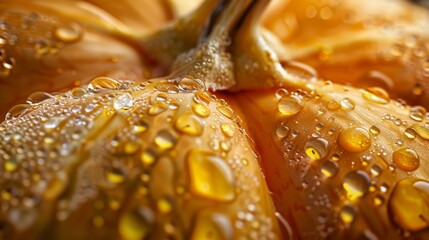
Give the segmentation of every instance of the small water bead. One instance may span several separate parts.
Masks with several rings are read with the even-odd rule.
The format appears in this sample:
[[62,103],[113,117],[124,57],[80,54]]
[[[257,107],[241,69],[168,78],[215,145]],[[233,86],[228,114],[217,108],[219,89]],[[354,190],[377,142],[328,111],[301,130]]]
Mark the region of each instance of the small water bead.
[[413,171],[417,169],[420,165],[420,160],[418,154],[413,150],[409,148],[402,148],[395,151],[392,156],[393,161],[396,166],[400,169],[406,171]]
[[211,97],[210,94],[204,91],[196,91],[194,95],[194,101],[197,103],[208,105],[211,101]]
[[376,136],[380,134],[380,129],[376,126],[372,126],[369,128],[369,132],[373,135]]
[[410,139],[415,139],[417,136],[417,134],[415,130],[411,128],[406,128],[404,132],[405,136]]
[[205,90],[206,87],[205,86],[204,82],[199,79],[182,78],[178,83],[178,86],[181,91],[187,92],[200,91]]
[[360,170],[356,171],[354,170],[347,173],[347,174],[344,178],[343,183],[343,187],[346,191],[347,193],[347,197],[351,200],[355,200],[363,196],[368,192],[370,184],[370,178],[366,172]]
[[118,110],[123,110],[123,111],[131,109],[134,105],[134,99],[130,93],[126,93],[116,96],[113,102],[113,106],[115,110],[120,111]]
[[219,240],[234,239],[234,234],[233,225],[230,220],[228,216],[220,213],[206,211],[199,214],[195,222],[192,232],[191,240],[210,239],[215,240]]
[[281,99],[281,98],[289,95],[289,93],[286,89],[282,88],[278,89],[277,89],[275,93],[276,98]]
[[230,119],[232,119],[234,115],[233,111],[230,107],[226,106],[220,106],[216,108],[218,109],[217,110],[221,113],[226,117]]
[[44,92],[35,92],[28,97],[26,102],[30,104],[38,104],[48,99],[50,99],[54,97],[54,96],[48,93]]
[[331,100],[327,103],[326,107],[330,110],[334,111],[339,109],[340,107],[341,109],[341,104],[335,100]]
[[355,105],[354,101],[349,98],[345,98],[340,101],[341,108],[342,107],[344,109],[349,110],[353,110],[355,107]]
[[416,124],[413,124],[411,128],[422,138],[426,140],[429,140],[429,127],[424,126]]
[[350,152],[360,152],[364,151],[370,147],[371,143],[370,135],[369,135],[368,131],[360,127],[352,127],[343,131],[340,135],[338,141],[339,139],[339,144],[346,150]]
[[340,218],[344,223],[349,224],[353,223],[356,220],[357,216],[357,212],[356,208],[350,205],[345,205],[340,211]]
[[428,181],[415,178],[407,178],[397,183],[393,189],[388,204],[389,210],[393,216],[393,220],[403,229],[413,231],[417,231],[425,229],[429,227],[429,201],[428,203],[429,195],[429,183]]
[[278,108],[280,112],[281,113],[285,116],[288,117],[292,116],[296,114],[302,110],[304,106],[304,103],[300,97],[293,95],[291,96],[287,96],[280,99],[278,103]]
[[54,117],[47,120],[43,123],[43,128],[47,131],[51,131],[57,128],[64,119],[65,118],[59,117]]
[[7,172],[13,172],[17,170],[19,166],[18,162],[15,160],[9,159],[5,161],[4,162],[4,170]]
[[338,173],[339,169],[338,163],[335,162],[330,160],[326,160],[321,166],[321,172],[327,177],[332,177],[336,175]]
[[280,126],[276,129],[276,133],[277,137],[282,138],[286,137],[289,132],[289,128],[285,126]]
[[377,206],[381,206],[385,201],[384,197],[380,195],[376,195],[373,200],[374,205]]
[[220,126],[222,133],[226,136],[230,138],[234,136],[236,131],[236,130],[235,126],[231,123],[222,123]]
[[208,117],[210,115],[210,111],[206,104],[195,103],[197,104],[193,104],[191,108],[194,113],[201,117]]
[[147,131],[149,127],[149,124],[145,121],[141,119],[139,119],[133,126],[133,132],[138,133],[136,134],[140,134],[143,133]]
[[18,104],[11,108],[7,113],[5,117],[6,120],[10,120],[14,118],[16,118],[20,116],[25,114],[26,113],[31,109],[31,105],[29,104]]
[[420,122],[425,118],[426,110],[424,107],[420,106],[415,106],[410,109],[409,117],[414,120]]
[[98,77],[94,79],[93,79],[87,87],[88,90],[92,92],[98,92],[102,90],[118,90],[120,89],[122,85],[121,82],[118,81],[114,79],[107,77]]
[[364,90],[361,90],[361,91],[363,98],[371,102],[381,104],[387,104],[389,101],[390,97],[388,93],[383,89],[378,87],[371,87]]
[[82,37],[83,33],[83,31],[80,25],[76,23],[70,23],[70,24],[56,28],[54,31],[54,37],[61,41],[65,43],[71,43],[79,41]]
[[154,141],[156,145],[161,151],[168,150],[174,147],[177,141],[176,137],[175,137],[167,130],[163,130],[159,131],[154,140]]
[[192,149],[187,156],[186,162],[189,172],[191,191],[195,194],[216,201],[228,202],[234,199],[235,195],[235,180],[232,171],[225,161],[216,153],[199,149]]
[[424,87],[421,84],[417,83],[412,89],[412,94],[416,96],[418,96],[423,95],[424,91]]
[[7,70],[8,71],[12,70],[14,67],[16,63],[16,62],[15,58],[11,57],[7,59],[2,63],[3,68]]
[[117,184],[121,183],[125,181],[125,177],[123,171],[117,168],[112,168],[107,174],[106,176],[107,180],[111,182],[112,183]]
[[161,212],[163,214],[167,214],[171,212],[173,208],[172,201],[172,200],[166,197],[164,197],[159,199],[158,199],[157,203],[157,207],[160,213]]
[[203,127],[199,119],[191,112],[186,112],[177,118],[174,125],[177,130],[183,133],[194,136],[198,136],[202,134],[203,128]]
[[168,108],[168,104],[164,101],[156,101],[148,110],[148,114],[151,115],[157,115],[161,113],[166,111]]
[[122,239],[145,239],[149,234],[155,221],[155,217],[151,209],[144,207],[137,207],[128,210],[122,214],[119,220],[118,229]]
[[320,138],[313,138],[307,141],[304,148],[306,154],[310,159],[314,160],[318,160],[324,158],[328,153],[329,142],[326,139],[318,137]]

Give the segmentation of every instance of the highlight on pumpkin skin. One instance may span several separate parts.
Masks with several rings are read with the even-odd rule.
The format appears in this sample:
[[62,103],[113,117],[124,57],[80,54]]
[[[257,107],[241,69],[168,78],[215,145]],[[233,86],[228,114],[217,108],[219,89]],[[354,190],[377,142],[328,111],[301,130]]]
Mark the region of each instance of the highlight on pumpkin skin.
[[230,98],[226,98],[233,108],[238,108],[241,117],[245,119],[250,135],[254,141],[262,160],[261,165],[277,209],[288,222],[294,235],[303,238],[328,238],[353,239],[357,237],[399,239],[406,237],[418,239],[423,238],[429,234],[429,210],[427,200],[429,196],[429,171],[426,157],[428,153],[429,133],[428,117],[424,108],[409,106],[370,89],[363,90],[322,81],[309,84],[308,90],[288,91],[284,89],[239,93]]
[[127,239],[158,238],[197,239],[209,235],[217,239],[233,239],[244,237],[259,239],[280,239],[275,211],[255,154],[237,117],[226,103],[207,92],[183,88],[165,81],[132,83],[119,81],[101,76],[95,79],[86,87],[80,87],[23,108],[12,109],[4,122],[0,126],[1,193],[0,203],[2,228],[0,235],[8,239],[20,239],[25,236],[71,239],[82,238]]

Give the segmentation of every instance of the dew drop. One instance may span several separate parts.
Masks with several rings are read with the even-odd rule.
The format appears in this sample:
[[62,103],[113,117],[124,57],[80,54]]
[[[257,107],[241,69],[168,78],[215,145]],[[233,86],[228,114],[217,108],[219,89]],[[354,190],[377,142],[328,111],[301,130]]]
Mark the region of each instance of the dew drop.
[[54,31],[54,36],[59,40],[66,43],[71,43],[76,42],[81,39],[82,35],[83,35],[83,31],[80,25],[76,23],[70,23],[70,24],[56,28]]
[[167,130],[161,130],[156,136],[154,140],[154,141],[156,145],[161,151],[168,150],[174,147],[177,141],[177,139]]
[[364,151],[370,147],[371,143],[371,141],[369,133],[365,129],[358,127],[352,127],[345,130],[340,134],[339,139],[339,144],[346,150],[350,152],[360,152]]
[[371,102],[379,104],[386,104],[388,103],[390,98],[388,94],[384,89],[376,87],[370,87],[365,90],[361,90],[361,95],[362,93],[363,98]]
[[197,103],[192,105],[192,111],[196,114],[201,117],[208,117],[210,115],[210,111],[206,104]]
[[157,158],[157,154],[154,150],[150,149],[147,149],[141,153],[140,158],[142,162],[145,166],[149,166],[153,165]]
[[340,103],[335,100],[331,100],[327,103],[326,107],[330,110],[334,111],[337,110],[341,107]]
[[382,166],[378,164],[374,164],[371,168],[370,171],[371,175],[375,177],[377,177],[382,174],[383,170]]
[[410,139],[415,139],[417,135],[416,131],[414,129],[410,128],[406,128],[404,132],[405,136]]
[[122,214],[119,220],[118,228],[120,234],[123,239],[145,239],[149,234],[152,228],[152,226],[155,220],[155,217],[153,213],[149,208],[145,207],[134,208],[129,210]]
[[429,140],[429,128],[427,128],[427,127],[416,124],[413,124],[411,128],[422,138],[426,140]]
[[6,120],[10,120],[18,117],[25,114],[26,113],[31,109],[31,105],[29,104],[18,104],[11,108],[7,113],[5,117]]
[[192,113],[191,112],[187,112],[178,117],[174,125],[177,130],[183,133],[188,134],[194,136],[198,136],[202,134],[203,128],[202,124],[201,124],[199,119]]
[[356,220],[357,214],[357,212],[356,208],[350,205],[345,205],[340,211],[340,218],[344,223],[348,224],[352,223]]
[[111,182],[112,183],[117,184],[121,183],[125,181],[125,177],[123,172],[119,169],[118,168],[114,168],[107,172],[106,176],[107,180]]
[[74,99],[78,99],[81,98],[87,94],[87,93],[86,89],[79,87],[75,87],[77,88],[73,88],[70,93],[72,98]]
[[346,191],[347,193],[347,197],[351,200],[355,200],[365,195],[368,191],[370,184],[370,179],[366,172],[360,170],[356,171],[354,170],[347,173],[347,174],[344,178],[343,183],[343,187]]
[[415,106],[410,109],[409,117],[414,120],[420,122],[425,118],[426,111],[424,107],[419,106]]
[[118,90],[121,88],[122,84],[118,81],[114,79],[107,77],[98,77],[94,79],[93,79],[87,87],[89,91],[94,92],[98,92],[102,90]]
[[393,189],[389,201],[388,205],[390,212],[394,215],[393,219],[402,229],[413,231],[418,231],[429,227],[429,182],[427,181],[415,178],[407,178],[397,183]]
[[168,109],[168,106],[166,102],[162,101],[157,101],[149,108],[148,113],[150,115],[157,115],[164,112]]
[[132,108],[134,104],[134,99],[130,93],[123,93],[123,94],[116,96],[113,102],[113,106],[115,110],[119,111],[120,110],[128,110]]
[[230,119],[232,119],[234,115],[233,111],[230,107],[226,106],[221,106],[217,107],[217,110],[225,116]]
[[327,178],[335,176],[338,173],[339,169],[338,163],[335,162],[330,160],[326,160],[321,166],[321,171]]
[[38,104],[48,99],[55,97],[50,94],[45,92],[36,92],[32,94],[27,98],[27,103],[34,104]]
[[187,160],[187,165],[188,167],[191,185],[191,189],[194,194],[216,201],[229,201],[233,200],[235,196],[234,177],[230,168],[222,158],[215,153],[198,149],[193,149],[188,153]]
[[157,203],[157,207],[160,213],[161,212],[163,214],[167,214],[171,212],[173,208],[172,203],[170,199],[166,197],[164,197],[159,199],[158,199]]
[[293,116],[302,110],[304,106],[304,103],[300,97],[293,95],[291,96],[287,96],[280,99],[278,103],[278,108],[281,114],[287,117]]
[[282,138],[286,137],[289,131],[289,128],[285,126],[280,126],[276,129],[276,133],[277,137]]
[[344,109],[348,110],[352,110],[355,108],[355,104],[354,101],[348,98],[345,98],[340,101],[341,108],[342,107]]
[[196,79],[184,78],[179,81],[178,86],[180,90],[186,92],[201,91],[205,90],[205,86],[204,82],[199,79]]
[[376,126],[372,126],[369,128],[369,132],[373,135],[376,136],[380,134],[380,129]]
[[396,150],[393,154],[392,158],[395,165],[400,169],[406,171],[413,171],[417,169],[420,165],[420,160],[418,154],[413,150],[409,148],[403,148]]
[[313,138],[307,141],[304,148],[306,154],[310,159],[314,160],[318,160],[324,158],[328,153],[329,142],[326,139],[318,137],[320,138]]
[[317,72],[315,69],[308,65],[300,62],[292,61],[287,61],[289,62],[282,63],[282,65],[287,74],[291,76],[295,79],[305,82],[311,82],[317,80]]
[[222,132],[225,136],[230,138],[233,137],[236,131],[236,130],[235,126],[231,123],[222,123],[220,126]]
[[220,213],[206,211],[206,212],[199,213],[192,231],[192,235],[191,239],[193,240],[208,239],[217,240],[230,239],[234,239],[233,225],[230,220],[228,216]]
[[277,99],[281,99],[281,98],[289,95],[289,92],[285,89],[283,88],[279,88],[281,89],[277,89],[275,93],[275,95]]

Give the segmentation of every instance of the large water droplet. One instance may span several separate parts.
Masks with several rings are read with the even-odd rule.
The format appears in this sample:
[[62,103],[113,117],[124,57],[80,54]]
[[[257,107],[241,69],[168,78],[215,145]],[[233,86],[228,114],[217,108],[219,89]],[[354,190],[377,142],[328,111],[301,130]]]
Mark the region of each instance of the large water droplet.
[[177,139],[167,130],[162,130],[160,131],[159,131],[154,140],[154,141],[156,145],[161,151],[168,150],[174,147],[177,141]]
[[349,98],[345,98],[340,101],[341,108],[342,107],[344,109],[349,110],[353,110],[355,107],[355,105],[354,101]]
[[33,104],[37,104],[42,102],[46,100],[55,97],[50,94],[45,92],[36,92],[32,94],[27,98],[27,103]]
[[196,220],[192,233],[192,240],[208,239],[215,240],[225,240],[234,239],[234,234],[232,224],[228,216],[220,213],[208,212],[208,211],[199,214]]
[[76,23],[70,23],[70,24],[56,28],[54,31],[54,36],[59,40],[63,42],[68,43],[76,42],[80,40],[83,34],[83,31],[80,25]]
[[420,165],[420,160],[418,154],[413,150],[409,148],[403,148],[399,149],[394,152],[392,157],[393,161],[398,168],[405,171],[413,171],[417,169]]
[[179,131],[189,135],[198,136],[202,134],[203,128],[203,127],[200,121],[194,114],[190,112],[186,112],[179,117],[177,119],[174,126]]
[[376,87],[370,87],[365,90],[361,90],[361,91],[363,98],[371,102],[381,104],[386,104],[388,103],[390,98],[388,94],[384,89]]
[[205,90],[205,86],[204,82],[199,79],[184,78],[180,80],[178,84],[179,89],[185,92],[187,92],[200,91]]
[[193,149],[188,153],[187,160],[187,164],[189,171],[191,189],[194,194],[214,200],[219,201],[230,201],[234,199],[235,195],[234,177],[230,168],[224,160],[219,156],[216,153],[198,149]]
[[25,114],[26,113],[31,109],[31,105],[29,104],[18,104],[11,108],[7,113],[5,117],[6,120],[10,120],[14,118],[16,118],[20,116]]
[[145,239],[151,231],[152,227],[151,227],[155,221],[155,217],[153,213],[150,208],[144,207],[139,207],[132,209],[128,210],[124,213],[122,215],[119,220],[118,228],[120,234],[123,239],[137,240],[138,239]]
[[210,111],[206,104],[197,103],[192,105],[192,109],[194,113],[201,117],[208,117],[210,115]]
[[327,177],[332,177],[334,176],[338,173],[339,169],[338,163],[334,162],[335,161],[327,160],[329,161],[325,161],[321,166],[321,172]]
[[393,188],[389,202],[389,209],[393,215],[393,219],[402,229],[413,231],[418,231],[429,227],[429,182],[424,180],[413,178],[409,178],[401,181]]
[[318,137],[320,138],[313,138],[307,141],[304,148],[306,155],[313,160],[318,160],[324,158],[328,153],[329,142],[326,139]]
[[425,127],[427,126],[422,126],[417,124],[413,124],[411,128],[422,138],[426,140],[429,140],[429,128]]
[[94,92],[98,92],[102,90],[118,90],[121,88],[122,84],[118,81],[114,79],[107,77],[98,77],[93,80],[90,83],[87,88],[88,88],[89,91]]
[[339,144],[346,150],[352,152],[360,152],[364,151],[370,147],[371,143],[371,141],[369,133],[365,129],[358,127],[352,127],[345,130],[340,134],[339,139]]
[[343,222],[347,224],[354,222],[357,216],[357,212],[356,208],[350,205],[346,205],[341,209],[340,213],[340,217]]
[[370,179],[367,173],[363,171],[359,170],[360,171],[351,171],[344,177],[343,184],[343,188],[346,190],[347,196],[350,200],[355,200],[365,195],[368,191],[370,184]]
[[304,103],[300,97],[293,95],[291,96],[287,96],[280,99],[278,103],[278,108],[281,114],[282,114],[287,117],[293,116],[302,110],[304,106]]

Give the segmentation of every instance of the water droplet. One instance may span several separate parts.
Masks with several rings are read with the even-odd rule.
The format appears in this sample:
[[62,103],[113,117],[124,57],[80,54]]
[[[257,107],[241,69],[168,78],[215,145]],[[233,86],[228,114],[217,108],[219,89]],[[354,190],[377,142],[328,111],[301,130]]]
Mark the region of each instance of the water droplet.
[[157,146],[161,151],[168,150],[174,147],[177,141],[177,139],[167,130],[161,130],[156,136],[154,140],[154,141]]
[[132,108],[134,104],[134,99],[130,93],[126,93],[116,96],[113,102],[114,109],[118,111],[121,110],[128,110]]
[[304,103],[300,97],[293,95],[291,96],[287,96],[280,99],[278,103],[278,108],[280,112],[281,113],[285,116],[288,117],[292,116],[296,114],[302,110],[304,106]]
[[417,135],[416,131],[414,129],[410,128],[406,128],[404,132],[405,136],[410,139],[415,139]]
[[326,107],[330,110],[334,111],[340,108],[341,106],[339,102],[338,104],[338,102],[334,100],[331,100],[328,102]]
[[94,92],[98,92],[102,90],[118,90],[121,88],[122,84],[118,81],[114,79],[107,77],[98,77],[94,79],[93,79],[87,87],[89,91]]
[[377,206],[381,206],[384,202],[385,201],[384,197],[380,195],[376,195],[373,200],[374,205]]
[[370,147],[371,143],[371,141],[369,133],[365,129],[358,127],[352,127],[345,130],[340,134],[339,139],[339,144],[346,150],[352,152],[360,152],[364,151]]
[[348,110],[352,110],[355,108],[355,104],[354,101],[348,98],[345,98],[340,101],[341,108],[342,107],[344,109]]
[[366,172],[359,170],[357,171],[350,171],[344,178],[343,183],[343,187],[346,191],[347,193],[347,197],[351,200],[355,200],[365,195],[368,191],[370,184],[370,179]]
[[7,59],[2,63],[3,68],[4,68],[8,71],[12,70],[14,67],[16,63],[16,62],[15,58],[11,57]]
[[424,107],[419,106],[415,106],[410,109],[410,113],[409,114],[410,118],[416,121],[421,122],[425,118],[426,110]]
[[17,170],[19,166],[18,162],[14,159],[9,159],[5,161],[4,162],[4,167],[5,171],[9,172],[13,172]]
[[389,201],[389,211],[394,215],[393,219],[402,229],[413,231],[418,231],[429,227],[429,182],[427,181],[415,178],[407,178],[397,183],[393,189]]
[[172,204],[172,200],[166,197],[164,197],[159,199],[158,199],[157,203],[157,207],[160,213],[161,212],[163,214],[167,214],[171,212],[173,208]]
[[167,110],[168,108],[168,106],[166,102],[162,101],[156,101],[148,110],[148,114],[151,115],[157,115]]
[[276,130],[276,134],[279,138],[283,138],[286,137],[289,131],[289,128],[285,126],[279,126]]
[[155,151],[152,149],[148,149],[143,152],[142,152],[140,156],[142,163],[146,166],[148,166],[153,165],[153,164],[156,160],[158,157],[156,151]]
[[26,113],[31,109],[31,105],[29,104],[18,104],[11,108],[7,113],[5,118],[6,120],[10,120],[14,118],[16,118],[20,116],[25,114]]
[[321,167],[321,172],[327,177],[331,177],[335,176],[338,172],[339,170],[338,165],[339,164],[335,162],[330,160],[328,160],[324,162]]
[[199,91],[194,94],[194,101],[197,103],[201,103],[207,105],[211,102],[211,98],[209,94],[207,92],[203,91]]
[[278,89],[277,89],[275,93],[276,98],[281,99],[281,98],[289,95],[289,93],[286,89],[282,88]]
[[192,232],[191,240],[209,239],[216,240],[230,239],[234,239],[234,234],[233,225],[230,220],[228,216],[220,213],[206,211],[199,214],[196,220]]
[[70,94],[73,99],[77,99],[81,98],[87,94],[87,93],[86,89],[80,87],[76,87],[71,90]]
[[201,124],[199,119],[194,115],[190,112],[186,112],[179,117],[177,119],[174,126],[179,131],[193,136],[197,136],[201,135],[203,130],[203,126]]
[[118,229],[122,239],[145,239],[149,234],[152,228],[152,226],[155,220],[155,217],[153,213],[149,208],[145,207],[140,207],[132,209],[127,211],[121,216],[119,220]]
[[54,117],[47,120],[43,123],[43,126],[46,131],[51,131],[58,127],[60,123],[65,119],[61,117]]
[[204,104],[197,103],[192,105],[192,111],[196,114],[201,117],[208,117],[210,115],[210,111],[208,107]]
[[413,124],[411,128],[421,137],[426,140],[429,140],[429,128],[427,128],[427,127],[416,124]]
[[230,119],[232,119],[234,115],[233,111],[230,107],[226,106],[221,106],[217,107],[217,110],[225,116]]
[[184,78],[179,81],[178,86],[180,90],[186,92],[201,91],[205,90],[205,86],[204,82],[199,79],[196,79]]
[[378,177],[381,173],[382,175],[383,170],[382,166],[378,165],[380,164],[375,164],[371,167],[370,171],[371,175],[375,177]]
[[417,169],[420,165],[420,162],[418,154],[413,150],[409,148],[403,148],[399,149],[394,152],[392,157],[393,161],[398,168],[405,171],[413,171]]
[[371,126],[369,129],[369,131],[372,135],[376,136],[380,134],[380,130],[379,128],[375,126]]
[[341,209],[340,213],[340,217],[343,222],[347,224],[354,222],[357,216],[357,212],[356,208],[350,205],[346,205]]
[[324,158],[328,153],[329,142],[326,139],[318,137],[320,138],[313,138],[307,141],[304,148],[306,154],[310,159],[314,160],[318,160]]
[[235,126],[231,123],[222,123],[220,127],[223,134],[228,137],[230,138],[234,136],[236,130]]
[[376,87],[370,87],[362,91],[361,89],[361,91],[363,98],[371,102],[381,104],[386,104],[388,103],[390,98],[388,94],[384,89]]
[[33,104],[37,104],[42,102],[48,99],[55,97],[50,94],[45,92],[36,92],[32,94],[27,98],[27,103]]
[[188,166],[191,183],[191,189],[194,194],[218,201],[229,201],[233,200],[235,196],[234,177],[230,168],[223,159],[215,153],[198,149],[193,149],[188,153],[187,160],[187,166]]
[[112,183],[117,184],[121,183],[125,181],[125,177],[123,172],[119,169],[117,168],[113,168],[108,172],[107,173],[106,178]]
[[70,24],[60,27],[56,28],[54,31],[54,36],[59,40],[63,42],[68,43],[76,42],[81,39],[82,35],[83,35],[83,31],[80,25],[76,23],[70,23]]

